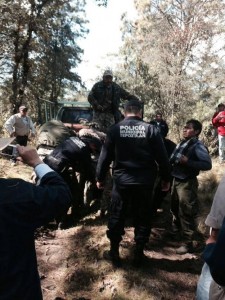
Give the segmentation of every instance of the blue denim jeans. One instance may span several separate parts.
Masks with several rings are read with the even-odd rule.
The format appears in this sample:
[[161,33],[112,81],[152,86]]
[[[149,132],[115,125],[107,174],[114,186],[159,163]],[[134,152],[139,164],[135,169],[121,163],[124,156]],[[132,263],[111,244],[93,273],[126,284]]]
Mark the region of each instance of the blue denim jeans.
[[208,300],[209,298],[209,293],[210,285],[212,281],[212,279],[208,265],[205,262],[204,264],[201,273],[201,274],[198,281],[197,288],[196,296],[196,300]]

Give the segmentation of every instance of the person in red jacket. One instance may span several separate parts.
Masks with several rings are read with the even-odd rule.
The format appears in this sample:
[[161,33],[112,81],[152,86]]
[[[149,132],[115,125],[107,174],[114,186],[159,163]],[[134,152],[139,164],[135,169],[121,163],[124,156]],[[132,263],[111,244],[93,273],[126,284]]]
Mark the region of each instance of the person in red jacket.
[[225,109],[225,105],[223,104],[219,104],[218,107],[218,112],[215,113],[212,119],[212,122],[213,126],[217,128],[219,145],[219,159],[221,163],[224,163],[225,161]]
[[218,104],[217,108],[212,118],[212,121],[220,112],[225,110],[225,104],[221,103],[219,104]]

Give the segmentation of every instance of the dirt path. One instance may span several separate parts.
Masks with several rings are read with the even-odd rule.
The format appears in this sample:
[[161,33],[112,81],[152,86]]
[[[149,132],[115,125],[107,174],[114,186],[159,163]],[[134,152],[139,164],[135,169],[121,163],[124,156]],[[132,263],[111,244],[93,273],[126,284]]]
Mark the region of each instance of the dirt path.
[[123,262],[123,267],[120,269],[114,269],[109,262],[105,261],[102,257],[104,250],[108,249],[108,241],[105,236],[106,224],[106,220],[100,220],[94,215],[90,216],[81,222],[78,226],[65,230],[58,230],[41,233],[43,235],[37,239],[36,244],[39,268],[42,280],[43,295],[45,300],[62,299],[68,300],[109,299],[188,299],[194,299],[197,280],[201,269],[202,263],[200,253],[181,255],[176,255],[175,250],[179,243],[166,234],[166,230],[168,223],[165,217],[167,213],[163,212],[156,217],[151,236],[150,241],[145,250],[146,260],[144,266],[140,269],[133,268],[131,259],[132,255],[133,235],[133,229],[129,227],[126,228],[126,234],[121,245],[121,255]]
[[[164,211],[157,214],[153,223],[153,228],[150,241],[145,250],[146,260],[144,266],[140,269],[133,268],[131,262],[131,256],[133,241],[133,229],[127,226],[125,236],[121,245],[121,255],[123,262],[123,267],[119,269],[114,269],[109,262],[105,261],[102,257],[103,252],[108,249],[109,244],[105,234],[107,219],[101,220],[96,214],[92,214],[81,220],[76,226],[66,230],[55,230],[53,225],[38,230],[36,244],[38,264],[43,292],[44,300],[92,300],[113,299],[124,300],[133,299],[137,300],[162,299],[190,300],[195,298],[196,284],[202,267],[201,252],[192,254],[178,255],[174,251],[179,244],[177,240],[166,234],[170,223],[169,200],[164,203]],[[223,168],[214,162],[215,171],[200,176],[200,199],[202,203],[202,224],[209,210],[212,199],[212,195],[223,172]],[[8,161],[4,162],[0,160],[1,173],[2,177],[18,177],[30,179],[31,169],[22,165],[11,168]]]

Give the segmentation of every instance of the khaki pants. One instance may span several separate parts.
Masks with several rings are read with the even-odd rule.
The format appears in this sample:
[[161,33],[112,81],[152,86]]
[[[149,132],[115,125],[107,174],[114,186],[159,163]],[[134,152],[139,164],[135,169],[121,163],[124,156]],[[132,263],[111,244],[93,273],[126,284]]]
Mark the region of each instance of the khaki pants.
[[198,182],[196,177],[191,179],[190,179],[185,182],[181,182],[174,179],[173,182],[171,194],[171,211],[173,215],[173,220],[175,225],[180,228],[185,242],[190,242],[193,240],[193,236],[196,230],[197,226],[197,217],[199,209],[197,193],[198,189]]

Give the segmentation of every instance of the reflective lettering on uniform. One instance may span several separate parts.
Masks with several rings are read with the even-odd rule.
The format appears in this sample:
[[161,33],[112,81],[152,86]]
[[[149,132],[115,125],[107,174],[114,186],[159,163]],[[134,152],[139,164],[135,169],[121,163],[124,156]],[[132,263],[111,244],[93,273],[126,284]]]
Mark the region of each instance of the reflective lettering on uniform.
[[120,129],[120,137],[138,138],[140,138],[146,137],[146,135],[145,126],[141,125],[127,126],[129,125],[123,126],[121,124]]
[[83,142],[79,139],[76,137],[70,137],[70,139],[73,143],[74,141],[74,145],[75,143],[80,149],[85,147],[86,146],[84,142]]

